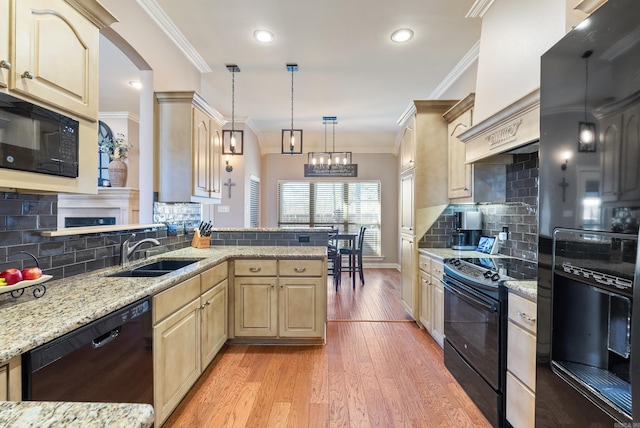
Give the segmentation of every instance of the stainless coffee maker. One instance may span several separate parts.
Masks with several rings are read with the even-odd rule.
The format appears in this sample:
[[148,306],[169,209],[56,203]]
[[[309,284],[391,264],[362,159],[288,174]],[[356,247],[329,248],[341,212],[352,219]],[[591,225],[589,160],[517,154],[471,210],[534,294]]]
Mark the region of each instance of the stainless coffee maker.
[[477,211],[470,211],[468,212],[455,212],[455,231],[452,236],[452,249],[459,250],[474,250],[476,249],[482,233],[482,213]]

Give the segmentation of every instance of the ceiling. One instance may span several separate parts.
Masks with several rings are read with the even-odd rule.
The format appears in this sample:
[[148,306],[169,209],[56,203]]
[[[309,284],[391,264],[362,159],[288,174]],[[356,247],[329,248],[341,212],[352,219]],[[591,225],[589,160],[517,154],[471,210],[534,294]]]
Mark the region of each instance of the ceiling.
[[[203,71],[201,93],[214,108],[230,121],[232,113],[232,76],[225,65],[237,64],[242,71],[235,74],[235,121],[247,118],[248,125],[257,133],[263,152],[280,152],[281,129],[291,127],[291,74],[286,67],[287,63],[298,63],[299,69],[294,75],[294,128],[304,129],[304,152],[323,149],[326,137],[322,116],[338,116],[335,132],[335,150],[350,150],[354,152],[395,152],[400,118],[414,99],[428,99],[461,97],[467,94],[454,94],[449,88],[465,70],[473,70],[475,58],[472,54],[480,38],[480,18],[464,18],[475,0],[326,0],[322,2],[302,0],[137,0],[146,11],[159,7],[156,12],[175,25],[174,37],[182,36],[195,51]],[[101,64],[101,111],[136,111],[138,103],[135,91],[116,92],[114,82],[132,80],[138,70],[117,49],[102,37],[100,54]],[[407,44],[397,44],[390,40],[391,33],[398,28],[411,28],[416,35]],[[251,37],[255,29],[266,29],[275,34],[275,42],[261,45]],[[326,142],[331,150],[331,128]]]

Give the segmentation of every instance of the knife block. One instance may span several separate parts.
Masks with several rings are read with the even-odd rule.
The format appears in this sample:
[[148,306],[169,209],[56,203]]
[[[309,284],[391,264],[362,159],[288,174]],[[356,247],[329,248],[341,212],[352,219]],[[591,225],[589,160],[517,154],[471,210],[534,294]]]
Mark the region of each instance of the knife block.
[[211,237],[209,236],[204,236],[204,237],[200,235],[200,232],[197,228],[194,232],[194,235],[192,239],[191,246],[197,248],[208,248],[210,247],[210,243]]

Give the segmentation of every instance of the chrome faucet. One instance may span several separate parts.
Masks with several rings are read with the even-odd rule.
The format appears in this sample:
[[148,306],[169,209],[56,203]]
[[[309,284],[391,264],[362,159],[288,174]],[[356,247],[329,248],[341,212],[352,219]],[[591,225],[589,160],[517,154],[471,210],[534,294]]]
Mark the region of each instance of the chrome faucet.
[[128,265],[130,261],[130,258],[137,249],[143,244],[148,243],[154,246],[160,246],[161,244],[159,241],[153,238],[146,238],[142,240],[137,242],[132,246],[130,246],[130,241],[137,236],[133,232],[130,237],[123,241],[120,247],[120,265],[124,267]]

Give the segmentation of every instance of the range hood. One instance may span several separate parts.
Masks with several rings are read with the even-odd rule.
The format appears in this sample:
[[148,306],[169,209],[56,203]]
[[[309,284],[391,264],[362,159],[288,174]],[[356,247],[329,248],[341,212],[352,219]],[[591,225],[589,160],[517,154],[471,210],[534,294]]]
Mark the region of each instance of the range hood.
[[482,23],[474,108],[474,125],[458,137],[466,144],[466,163],[475,163],[499,154],[512,153],[516,150],[520,153],[533,152],[537,150],[535,143],[539,140],[540,102],[540,56],[587,16],[583,11],[575,9],[580,1],[576,0],[559,1],[555,0],[520,1],[506,0],[476,0],[466,17],[482,17]]
[[500,154],[530,153],[537,151],[537,144],[540,134],[539,126],[540,116],[540,93],[538,88],[524,97],[483,121],[477,124],[459,136],[460,140],[466,144],[466,163],[472,163]]

